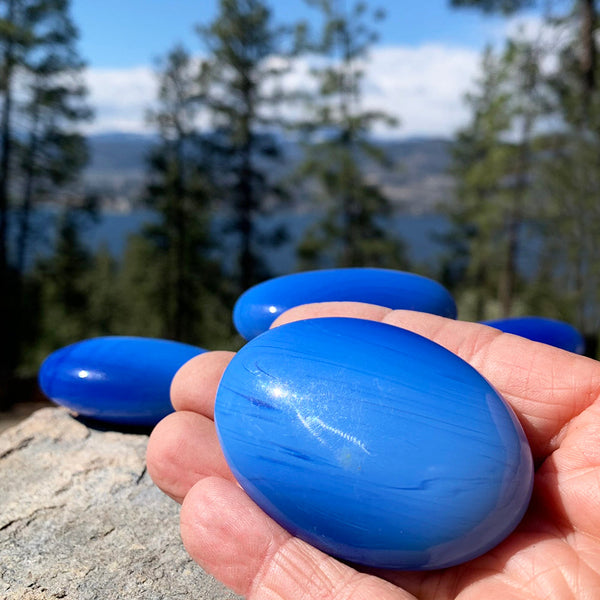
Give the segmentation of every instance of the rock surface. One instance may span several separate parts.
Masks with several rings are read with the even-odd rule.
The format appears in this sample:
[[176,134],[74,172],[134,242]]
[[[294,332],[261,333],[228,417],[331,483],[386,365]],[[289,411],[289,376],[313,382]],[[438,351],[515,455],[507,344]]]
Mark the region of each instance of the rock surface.
[[178,526],[179,506],[154,486],[145,469],[146,435],[99,431],[86,427],[60,408],[45,408],[0,435],[0,598],[8,600],[41,600],[63,598],[80,600],[165,599],[219,600],[238,598],[189,559],[180,540]]

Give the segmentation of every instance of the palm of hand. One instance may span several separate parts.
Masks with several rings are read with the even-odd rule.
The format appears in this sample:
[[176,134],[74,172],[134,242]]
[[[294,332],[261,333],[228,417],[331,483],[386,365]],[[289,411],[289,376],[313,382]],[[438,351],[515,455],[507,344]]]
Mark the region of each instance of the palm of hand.
[[181,519],[182,540],[193,558],[227,585],[248,598],[307,599],[390,599],[411,598],[443,600],[458,599],[600,598],[600,363],[499,332],[480,325],[456,322],[432,316],[365,305],[333,304],[301,307],[286,314],[285,320],[319,316],[353,316],[383,321],[410,329],[442,344],[472,364],[502,393],[518,415],[529,440],[537,467],[532,503],[524,520],[511,536],[484,556],[454,568],[428,572],[360,572],[325,555],[284,531],[258,508],[234,482],[219,447],[213,420],[214,397],[220,376],[232,353],[211,353],[200,356],[183,367],[173,383],[172,398],[176,411],[155,428],[148,449],[148,466],[154,481],[168,494],[183,503]]

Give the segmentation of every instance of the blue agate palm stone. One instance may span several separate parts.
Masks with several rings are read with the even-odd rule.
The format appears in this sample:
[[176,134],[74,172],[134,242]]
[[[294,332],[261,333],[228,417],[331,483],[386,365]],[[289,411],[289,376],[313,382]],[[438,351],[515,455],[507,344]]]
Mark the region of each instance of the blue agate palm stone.
[[407,272],[375,268],[342,268],[303,272],[287,275],[268,280],[249,289],[240,296],[234,308],[233,319],[238,331],[247,341],[267,330],[275,319],[283,312],[295,306],[310,303],[333,301],[351,301],[368,303],[395,309],[405,309],[431,313],[456,319],[456,305],[450,293],[440,284],[428,278]]
[[528,339],[557,347],[575,353],[582,354],[585,349],[585,342],[581,333],[570,324],[557,320],[543,317],[526,316],[484,321],[483,323],[507,333],[515,334]]
[[395,569],[436,569],[452,566],[487,552],[513,531],[525,513],[532,489],[533,463],[527,440],[515,415],[491,385],[465,361],[424,337],[386,324],[347,318],[326,318],[301,321],[277,327],[256,337],[237,353],[223,375],[216,398],[215,423],[226,458],[239,483],[261,508],[290,532],[335,557],[365,565]]
[[173,376],[184,363],[205,351],[197,347],[173,341],[138,337],[110,336],[84,340],[59,349],[48,356],[41,366],[38,378],[41,389],[51,400],[74,411],[83,417],[125,425],[140,426],[153,426],[173,410],[170,400],[170,387]]

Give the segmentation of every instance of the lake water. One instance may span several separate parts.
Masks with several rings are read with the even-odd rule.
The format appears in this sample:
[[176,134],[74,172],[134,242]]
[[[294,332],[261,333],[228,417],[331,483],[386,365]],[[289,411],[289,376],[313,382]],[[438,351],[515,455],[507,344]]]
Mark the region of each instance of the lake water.
[[[391,220],[390,227],[405,244],[411,262],[433,268],[437,265],[444,248],[435,238],[448,232],[449,226],[447,219],[442,215],[433,214],[419,215],[397,215]],[[130,235],[140,232],[144,226],[156,221],[156,214],[148,210],[137,210],[129,213],[102,213],[96,222],[89,219],[81,220],[81,232],[82,240],[93,252],[104,245],[117,258],[122,256]],[[260,230],[267,230],[280,225],[285,226],[288,232],[288,241],[266,255],[266,260],[275,275],[293,271],[296,265],[295,248],[309,225],[315,221],[315,215],[293,213],[291,211],[260,218],[258,224]],[[49,255],[52,250],[58,219],[58,211],[51,209],[44,209],[36,212],[33,222],[32,249],[26,261],[30,267],[35,261],[36,257]],[[222,234],[227,247],[234,245],[234,236]]]

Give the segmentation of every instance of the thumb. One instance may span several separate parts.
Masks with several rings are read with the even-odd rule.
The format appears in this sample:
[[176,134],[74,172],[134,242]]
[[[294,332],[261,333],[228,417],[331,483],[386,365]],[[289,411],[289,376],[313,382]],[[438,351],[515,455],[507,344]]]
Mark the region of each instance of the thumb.
[[328,600],[343,598],[347,600],[415,600],[414,596],[377,577],[359,572],[292,536],[271,519],[235,483],[216,477],[210,477],[197,483],[185,498],[181,513],[181,531],[184,544],[190,554],[203,568],[236,592],[243,595],[249,600],[291,600],[313,598]]

